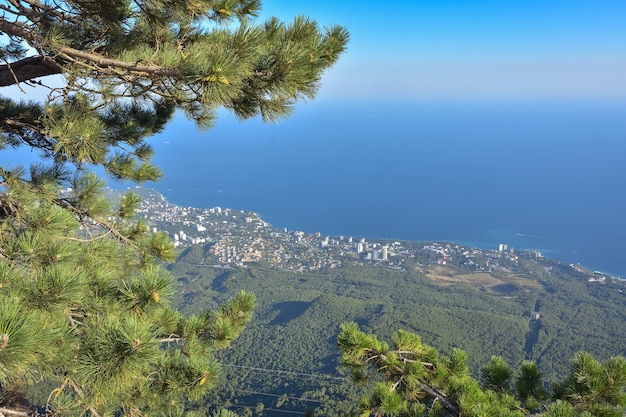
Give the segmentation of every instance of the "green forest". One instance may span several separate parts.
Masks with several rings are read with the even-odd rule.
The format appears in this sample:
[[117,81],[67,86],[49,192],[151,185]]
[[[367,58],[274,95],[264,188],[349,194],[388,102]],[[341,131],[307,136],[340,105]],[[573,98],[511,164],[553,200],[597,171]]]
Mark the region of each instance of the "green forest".
[[[260,265],[237,269],[208,267],[201,263],[209,246],[198,245],[187,249],[170,268],[178,283],[174,303],[184,312],[190,314],[201,308],[216,305],[241,289],[254,292],[259,302],[254,318],[232,348],[219,353],[219,359],[224,368],[224,380],[211,396],[210,404],[239,408],[240,415],[270,415],[290,411],[296,414],[312,410],[318,415],[341,415],[352,410],[366,387],[352,383],[349,373],[341,364],[337,341],[341,323],[356,322],[365,331],[386,339],[401,329],[419,334],[424,341],[448,356],[456,348],[466,351],[470,373],[479,379],[481,370],[494,354],[503,357],[514,369],[527,359],[536,362],[548,386],[563,378],[569,371],[572,359],[577,351],[587,351],[602,361],[626,351],[626,327],[622,326],[626,304],[621,285],[590,283],[567,265],[548,259],[534,266],[534,285],[507,286],[504,293],[490,293],[471,283],[442,284],[411,268],[404,270],[390,269],[383,266],[345,267],[314,272],[290,272]],[[531,311],[540,312],[540,320],[531,321]]]

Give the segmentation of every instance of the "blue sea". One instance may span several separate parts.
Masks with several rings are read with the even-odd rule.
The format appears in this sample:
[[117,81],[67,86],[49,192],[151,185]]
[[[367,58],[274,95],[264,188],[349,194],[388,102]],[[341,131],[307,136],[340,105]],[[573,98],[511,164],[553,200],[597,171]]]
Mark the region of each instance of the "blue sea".
[[223,113],[212,130],[200,132],[180,115],[166,130],[150,141],[156,149],[155,162],[165,171],[165,178],[153,186],[175,204],[208,208],[217,206],[254,211],[275,227],[334,236],[449,241],[494,249],[502,242],[514,248],[538,250],[547,256],[626,278],[626,103],[506,102],[425,102],[393,100],[336,101],[322,100],[299,106],[291,117],[274,125],[255,120],[241,122]]

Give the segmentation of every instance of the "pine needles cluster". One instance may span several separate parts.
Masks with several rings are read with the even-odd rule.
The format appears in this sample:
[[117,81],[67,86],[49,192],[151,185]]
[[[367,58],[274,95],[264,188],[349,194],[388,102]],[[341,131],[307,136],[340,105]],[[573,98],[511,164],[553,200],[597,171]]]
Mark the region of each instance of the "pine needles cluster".
[[[488,364],[482,369],[482,382],[470,376],[466,361],[466,353],[456,348],[449,357],[442,357],[437,350],[423,343],[418,335],[401,330],[394,333],[392,346],[378,340],[375,335],[369,335],[360,330],[356,323],[343,324],[337,341],[342,354],[341,363],[352,371],[355,379],[361,381],[371,378],[375,381],[369,397],[364,398],[360,406],[361,416],[390,416],[413,417],[436,416],[473,417],[522,417],[527,416],[560,417],[621,417],[626,409],[626,358],[619,355],[602,364],[587,353],[580,352],[573,358],[570,375],[561,383],[555,386],[550,397],[544,387],[539,369],[534,362],[524,360],[518,373],[514,372],[501,357],[493,356]],[[511,389],[512,381],[515,389]]]

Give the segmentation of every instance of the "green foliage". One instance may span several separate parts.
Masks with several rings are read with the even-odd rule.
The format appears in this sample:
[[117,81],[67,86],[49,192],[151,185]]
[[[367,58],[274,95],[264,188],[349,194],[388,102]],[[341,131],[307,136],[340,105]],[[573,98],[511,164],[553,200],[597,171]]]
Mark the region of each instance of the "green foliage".
[[623,356],[613,357],[602,364],[586,352],[578,352],[573,359],[571,372],[568,378],[555,388],[555,397],[567,401],[572,404],[576,412],[587,412],[595,416],[622,416],[626,407],[626,394],[624,390],[626,383],[626,360]]
[[[354,322],[342,325],[337,341],[344,365],[363,373],[364,368],[370,369],[384,376],[384,381],[376,382],[370,389],[370,394],[361,402],[360,409],[363,416],[432,416],[437,415],[458,416],[500,416],[521,417],[532,412],[534,416],[556,417],[579,416],[622,416],[626,410],[626,357],[615,357],[602,364],[587,353],[578,353],[572,363],[570,376],[554,390],[555,401],[546,405],[546,395],[537,366],[528,360],[523,362],[515,383],[516,394],[522,401],[521,405],[512,395],[506,393],[506,386],[513,373],[501,357],[493,356],[483,370],[486,386],[484,391],[467,371],[465,365],[466,354],[456,350],[450,358],[439,357],[436,350],[421,343],[417,335],[410,336],[401,330],[396,333],[395,340],[411,341],[407,344],[397,343],[392,349],[372,335],[366,335]],[[544,402],[534,410],[523,409],[522,405],[537,404],[538,399]],[[539,408],[547,410],[540,415]]]
[[[0,392],[25,392],[36,382],[50,390],[40,403],[51,414],[72,416],[139,415],[183,415],[187,401],[196,401],[205,396],[220,374],[213,352],[230,346],[249,322],[256,304],[255,296],[242,290],[218,308],[216,298],[207,301],[195,315],[184,316],[171,307],[174,281],[162,263],[175,261],[177,254],[166,233],[151,233],[148,223],[135,217],[141,198],[130,191],[114,202],[104,193],[105,181],[94,173],[98,168],[114,179],[138,182],[158,179],[162,172],[150,162],[153,152],[147,138],[162,131],[177,111],[186,113],[200,127],[210,127],[219,107],[229,109],[242,119],[259,115],[271,121],[289,114],[297,100],[314,97],[322,75],[345,50],[349,35],[343,27],[320,29],[314,21],[298,16],[291,24],[272,19],[263,25],[253,22],[260,9],[259,0],[139,1],[133,0],[34,2],[18,0],[2,6],[0,53],[0,86],[35,84],[48,95],[42,102],[27,102],[0,96],[0,149],[28,147],[40,153],[43,162],[29,168],[0,166]],[[46,75],[61,75],[48,87]]]
[[18,380],[32,383],[38,376],[36,370],[37,366],[48,370],[52,360],[49,349],[54,346],[50,339],[44,336],[45,323],[40,316],[32,313],[13,301],[5,298],[0,303],[0,384],[6,385]]
[[525,361],[521,363],[520,373],[515,380],[515,387],[518,397],[526,403],[536,404],[536,402],[545,399],[546,393],[542,385],[542,375],[536,363],[529,361]]
[[375,336],[363,333],[354,322],[342,325],[337,341],[342,354],[342,363],[351,368],[361,369],[365,366],[383,374],[388,382],[379,382],[373,387],[371,396],[363,403],[362,410],[368,414],[385,416],[412,415],[407,411],[412,409],[412,403],[421,402],[432,411],[435,404],[441,405],[446,412],[455,415],[486,415],[514,415],[514,409],[503,409],[501,401],[497,401],[480,390],[477,382],[470,377],[466,364],[466,354],[456,349],[449,358],[442,358],[435,349],[422,343],[418,337],[401,330],[397,332],[394,338],[394,348],[390,349],[386,344],[379,342]]
[[75,181],[82,186],[75,192],[59,193],[56,199],[40,193],[37,185],[15,175],[4,175],[3,215],[0,219],[0,370],[0,384],[5,391],[24,389],[41,378],[53,386],[47,405],[51,412],[61,415],[82,415],[86,412],[96,415],[119,412],[135,415],[182,405],[186,399],[197,400],[215,385],[220,370],[212,356],[213,350],[225,347],[237,337],[251,318],[257,300],[251,293],[241,292],[220,308],[204,310],[202,322],[194,324],[195,334],[185,333],[189,320],[169,307],[173,281],[171,275],[157,263],[158,258],[168,260],[170,243],[158,235],[161,250],[149,249],[156,242],[137,228],[130,212],[137,200],[134,194],[123,196],[118,206],[124,206],[124,216],[104,199],[98,179],[92,176]]
[[498,356],[492,356],[489,363],[483,368],[482,373],[483,378],[485,381],[484,387],[487,389],[498,392],[505,393],[509,391],[510,380],[513,374],[513,372],[502,357]]

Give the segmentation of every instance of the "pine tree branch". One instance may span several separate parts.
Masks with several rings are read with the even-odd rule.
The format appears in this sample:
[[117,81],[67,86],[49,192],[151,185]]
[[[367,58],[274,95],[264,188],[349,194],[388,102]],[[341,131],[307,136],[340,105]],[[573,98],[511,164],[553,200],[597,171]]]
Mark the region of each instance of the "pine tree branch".
[[[409,358],[402,355],[406,355],[415,357],[417,356],[415,352],[408,350],[401,350],[399,349],[391,352],[398,354],[401,360],[402,359],[404,363],[417,363],[418,361],[414,359],[409,359]],[[419,361],[420,364],[429,369],[434,369],[436,368],[435,364],[431,362],[427,362]]]
[[461,412],[458,406],[448,399],[446,396],[430,386],[420,381],[417,382],[419,388],[435,401],[439,401],[445,409],[451,413],[456,416],[461,416]]
[[105,222],[94,219],[90,217],[91,220],[98,225],[106,229],[111,234],[123,243],[136,249],[140,250],[139,246],[134,242],[127,237],[122,234],[114,227]]
[[[13,22],[11,22],[2,17],[0,20],[0,30],[5,34],[11,37],[21,38],[28,42],[39,43],[43,43],[44,38],[37,34],[23,22],[17,20]],[[27,12],[21,10],[17,13],[27,15]]]
[[4,417],[5,416],[27,416],[30,414],[27,412],[10,409],[5,407],[0,407],[0,416]]
[[[461,411],[459,407],[444,394],[433,387],[419,380],[418,379],[417,384],[420,390],[424,392],[427,396],[435,401],[439,401],[446,410],[455,416],[461,417]],[[393,391],[403,382],[405,382],[406,373],[404,369],[398,366],[394,366],[389,372],[395,372],[395,375],[399,376],[397,380],[392,387]],[[386,355],[382,353],[379,353],[372,355],[364,362],[366,363],[371,360],[377,363],[384,363],[387,359]],[[386,365],[377,368],[380,370],[389,367]],[[404,351],[405,355],[410,351]],[[415,356],[417,356],[414,352],[410,352]],[[434,369],[434,364],[427,364],[432,366]]]
[[[54,60],[38,56],[33,56],[11,63],[0,65],[0,87],[3,87],[17,84],[37,78],[61,73],[62,69]],[[0,27],[2,22],[0,19]]]
[[[69,380],[68,383],[69,385],[74,391],[79,398],[84,399],[85,396],[83,391],[80,386],[75,383],[71,380]],[[87,408],[87,410],[91,412],[94,417],[100,417],[99,413],[92,407]]]
[[54,389],[50,392],[46,401],[46,410],[49,410],[51,407],[51,402],[54,396],[56,398],[61,393],[65,386],[65,382],[63,382],[60,386]]
[[15,13],[15,11],[9,7],[3,4],[0,4],[0,10],[3,11],[10,13]]
[[[12,85],[44,76],[62,73],[62,69],[60,65],[53,60],[49,58],[41,56],[30,56],[14,62],[0,65],[0,87]],[[10,37],[16,37],[24,40],[34,47],[45,44],[45,39],[36,33],[24,23],[19,21],[11,22],[2,17],[0,20],[0,31]],[[22,14],[26,16],[31,16],[33,12],[23,9],[18,3],[13,5],[20,10],[15,14]]]
[[[84,51],[69,47],[61,47],[55,51],[53,47],[51,52],[55,53],[55,57],[35,56],[28,57],[12,63],[0,65],[0,87],[12,85],[39,77],[62,73],[64,65],[80,63],[85,64],[98,72],[96,78],[120,76],[120,69],[136,76],[149,77],[177,77],[182,74],[176,69],[163,67],[156,65],[136,62],[132,63],[106,57],[97,53]],[[32,45],[36,45],[44,50],[49,42],[43,37],[31,30],[23,24],[16,22],[10,22],[0,17],[0,31],[10,36],[18,37],[28,41]]]
[[35,125],[31,123],[25,123],[19,120],[17,120],[10,118],[4,119],[4,124],[14,129],[26,129],[38,134],[44,135],[43,127]]
[[[69,61],[76,62],[82,61],[97,66],[101,69],[109,69],[109,71],[113,71],[117,69],[125,70],[134,74],[146,76],[167,77],[177,77],[181,75],[180,71],[176,69],[164,67],[152,64],[144,64],[136,62],[129,62],[108,58],[96,53],[87,52],[67,47],[63,47],[59,49],[59,54],[63,56]],[[108,75],[117,75],[117,72],[112,72]]]
[[66,236],[59,236],[60,239],[68,240],[73,241],[84,243],[88,243],[103,239],[112,234],[111,230],[108,230],[103,234],[87,239],[77,238]]
[[9,117],[0,120],[0,130],[2,130],[6,133],[14,134],[20,140],[27,145],[35,149],[41,150],[46,155],[51,157],[54,153],[54,146],[49,137],[47,137],[42,126],[34,123],[28,123],[21,120]]
[[17,76],[14,71],[11,65],[8,65],[8,68],[12,75],[15,82],[15,84],[17,84],[19,89],[22,93],[26,93],[24,89],[19,85],[19,81]]
[[79,326],[80,325],[81,326],[84,324],[80,321],[75,319],[74,317],[83,318],[85,317],[85,315],[80,313],[71,313],[71,312],[66,315],[71,326],[75,328]]
[[[23,7],[22,6],[18,0],[8,0],[8,4],[9,3],[14,7],[21,13],[27,14],[25,13],[29,12]],[[15,11],[11,10],[12,13],[15,13]]]
[[[56,52],[55,57],[31,56],[12,63],[0,65],[0,87],[12,85],[32,79],[55,74],[63,73],[63,67],[71,63],[84,65],[98,73],[96,78],[119,76],[126,74],[145,77],[179,77],[181,74],[179,70],[156,65],[137,62],[130,62],[109,58],[94,52],[88,52],[69,47],[60,47]],[[47,43],[46,39],[30,30],[25,25],[0,18],[0,30],[10,36],[15,36],[26,40],[30,43],[45,48]]]
[[[14,14],[22,14],[28,17],[33,23],[37,24],[40,19],[45,18],[55,17],[61,21],[75,24],[79,24],[82,22],[77,17],[77,15],[68,10],[62,10],[59,3],[54,3],[56,7],[41,3],[39,0],[8,0],[18,11],[10,11]],[[30,8],[24,7],[21,3],[27,4]]]
[[140,248],[137,244],[127,237],[121,233],[113,226],[104,221],[100,221],[92,217],[87,213],[73,205],[69,200],[65,199],[56,199],[57,204],[64,208],[68,209],[76,214],[81,218],[88,218],[92,222],[98,226],[103,228],[108,232],[104,235],[111,234],[116,238],[123,243],[132,247],[140,251]]
[[159,342],[164,343],[180,342],[184,340],[184,339],[177,335],[173,334],[166,338],[159,339]]
[[404,376],[403,376],[399,378],[398,381],[395,382],[391,388],[392,391],[395,391],[398,386],[404,381]]

